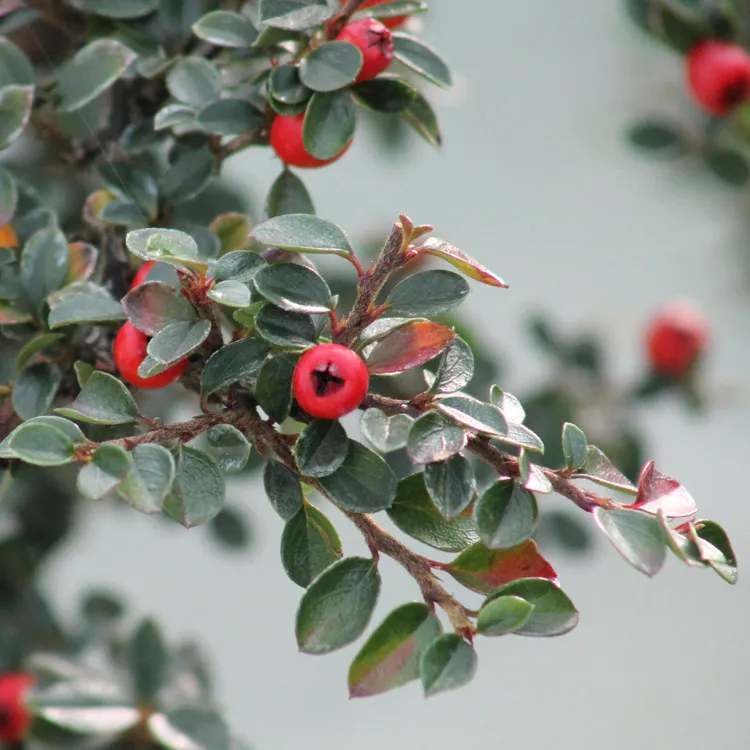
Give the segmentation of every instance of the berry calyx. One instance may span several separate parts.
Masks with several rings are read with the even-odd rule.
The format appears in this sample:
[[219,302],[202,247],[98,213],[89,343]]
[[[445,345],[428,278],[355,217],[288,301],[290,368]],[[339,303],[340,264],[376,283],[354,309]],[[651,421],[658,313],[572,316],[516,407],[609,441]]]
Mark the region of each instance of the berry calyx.
[[149,378],[143,378],[138,373],[138,368],[146,357],[149,337],[127,321],[120,329],[115,338],[113,354],[115,364],[124,380],[134,386],[144,389],[156,389],[164,387],[178,380],[184,372],[188,364],[188,358],[182,360],[168,369]]
[[273,121],[270,131],[270,144],[277,155],[286,165],[304,168],[318,168],[335,162],[347,151],[351,144],[351,139],[338,154],[328,160],[320,160],[311,155],[304,146],[303,133],[304,113],[292,116],[278,115]]
[[[404,15],[402,16],[398,16],[378,19],[381,23],[390,29],[394,30],[399,28],[408,20],[409,16]],[[391,1],[389,0],[366,0],[360,7],[360,9],[381,5]],[[341,0],[342,8],[345,4],[345,0]]]
[[156,264],[156,261],[146,261],[138,270],[135,276],[131,285],[131,290],[143,284],[145,280],[149,273]]
[[306,351],[299,360],[293,375],[293,394],[300,407],[311,416],[324,419],[336,419],[356,409],[362,402],[367,394],[369,382],[369,374],[363,360],[353,350],[338,344],[321,344]]
[[30,721],[30,716],[24,704],[25,695],[34,683],[34,679],[31,675],[20,672],[10,672],[0,675],[0,741],[7,743],[16,743],[21,741],[25,738]]
[[346,25],[337,36],[337,40],[349,42],[359,49],[362,54],[363,60],[362,66],[355,82],[361,82],[374,78],[388,67],[393,59],[394,47],[391,32],[384,24],[374,19],[363,19]]
[[689,88],[695,100],[705,109],[714,115],[723,116],[729,114],[750,95],[750,57],[741,46],[718,41],[706,41],[695,46],[687,55],[687,76]]
[[647,347],[649,360],[653,370],[662,375],[677,379],[684,377],[690,372],[705,352],[709,343],[709,324],[700,312],[687,303],[673,303],[663,308],[653,319],[647,332]]

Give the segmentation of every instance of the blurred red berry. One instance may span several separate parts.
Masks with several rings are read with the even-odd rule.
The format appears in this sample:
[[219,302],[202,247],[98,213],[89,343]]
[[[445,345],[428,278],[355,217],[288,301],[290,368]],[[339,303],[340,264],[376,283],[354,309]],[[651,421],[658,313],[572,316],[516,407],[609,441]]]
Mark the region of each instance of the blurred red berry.
[[337,35],[337,40],[349,42],[359,49],[363,58],[363,63],[355,82],[361,82],[374,78],[388,67],[393,59],[394,47],[390,30],[382,23],[374,19],[363,19],[347,24]]
[[369,374],[363,360],[352,350],[338,344],[322,344],[307,350],[300,359],[295,369],[293,377],[293,393],[300,407],[311,416],[324,419],[336,419],[354,410],[361,404],[367,393],[369,382]]
[[687,375],[707,349],[709,342],[709,323],[700,312],[687,303],[673,303],[662,309],[651,321],[647,335],[647,346],[650,363],[653,370],[658,373],[673,378],[679,378]]
[[328,160],[321,160],[314,157],[305,149],[303,138],[304,113],[292,116],[278,115],[274,120],[270,130],[270,143],[278,157],[287,165],[304,168],[317,168],[335,162],[347,151],[351,144],[351,139],[338,154]]
[[7,743],[13,743],[20,742],[25,738],[30,721],[30,716],[24,704],[25,695],[34,683],[34,678],[29,674],[18,672],[10,672],[0,675],[0,740]]
[[114,344],[114,361],[123,379],[132,385],[144,389],[156,389],[164,387],[178,380],[184,372],[188,364],[188,359],[182,360],[163,372],[148,378],[143,378],[138,375],[138,368],[146,357],[149,337],[137,329],[128,321],[121,327],[116,336]]
[[690,90],[696,102],[712,114],[722,116],[728,114],[750,96],[750,57],[741,46],[718,41],[707,41],[699,44],[687,54],[687,77]]

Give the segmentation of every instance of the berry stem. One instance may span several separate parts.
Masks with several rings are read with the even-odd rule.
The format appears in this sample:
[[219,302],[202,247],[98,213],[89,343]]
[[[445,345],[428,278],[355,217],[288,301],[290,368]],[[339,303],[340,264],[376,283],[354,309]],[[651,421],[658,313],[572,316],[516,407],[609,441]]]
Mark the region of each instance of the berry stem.
[[329,39],[335,38],[342,28],[348,23],[350,19],[367,0],[347,0],[340,14],[332,20],[327,28],[327,35]]

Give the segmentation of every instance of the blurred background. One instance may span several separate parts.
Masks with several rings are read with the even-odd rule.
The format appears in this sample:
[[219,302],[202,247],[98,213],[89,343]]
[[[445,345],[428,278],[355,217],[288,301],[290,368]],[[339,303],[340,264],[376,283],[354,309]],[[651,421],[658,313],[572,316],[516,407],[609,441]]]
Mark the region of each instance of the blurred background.
[[[593,0],[452,3],[435,1],[425,24],[425,39],[443,53],[458,77],[453,91],[433,93],[443,127],[444,148],[437,154],[415,137],[395,155],[382,154],[374,137],[359,137],[345,160],[304,177],[320,215],[343,226],[353,238],[371,232],[384,236],[400,211],[426,224],[501,275],[510,285],[509,291],[477,286],[461,311],[484,335],[491,353],[503,361],[502,387],[520,395],[549,380],[549,363],[529,343],[525,320],[541,311],[564,332],[591,331],[603,338],[611,371],[625,383],[643,369],[645,325],[656,307],[675,297],[691,298],[709,314],[716,337],[703,373],[709,400],[704,414],[694,415],[675,397],[645,405],[636,418],[660,471],[680,479],[699,501],[703,516],[717,519],[729,532],[741,563],[750,552],[750,507],[742,474],[750,446],[747,425],[750,403],[749,289],[750,207],[747,196],[720,185],[702,169],[688,163],[662,165],[640,155],[627,144],[623,133],[634,120],[652,113],[694,116],[684,88],[682,60],[636,31],[617,2]],[[158,614],[170,637],[192,636],[207,645],[230,724],[260,750],[301,746],[314,750],[428,747],[437,750],[486,744],[509,747],[593,749],[746,747],[750,722],[745,712],[750,651],[746,634],[750,603],[743,580],[733,589],[708,572],[691,570],[672,557],[659,577],[650,581],[628,566],[602,537],[586,556],[544,546],[581,614],[580,626],[565,638],[479,640],[480,672],[469,687],[425,701],[417,683],[373,699],[348,701],[345,678],[356,644],[324,659],[296,653],[293,622],[301,590],[287,579],[278,560],[281,522],[267,502],[258,480],[230,482],[229,497],[251,515],[253,539],[249,552],[231,553],[216,547],[202,531],[187,531],[105,504],[92,504],[83,525],[46,571],[46,588],[63,613],[72,612],[81,592],[96,583],[122,592],[138,614]],[[245,152],[229,163],[228,178],[259,206],[279,168],[267,149]],[[385,559],[385,583],[374,623],[395,606],[419,596],[415,584]],[[360,538],[343,523],[339,526],[347,554],[363,552]],[[544,497],[541,509],[563,507],[563,500]]]

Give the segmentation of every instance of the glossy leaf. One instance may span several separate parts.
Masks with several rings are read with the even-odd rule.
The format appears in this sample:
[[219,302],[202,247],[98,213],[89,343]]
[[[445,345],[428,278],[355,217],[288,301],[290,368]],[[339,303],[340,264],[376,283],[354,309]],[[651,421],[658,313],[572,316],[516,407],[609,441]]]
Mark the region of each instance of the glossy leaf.
[[473,430],[493,436],[504,437],[508,432],[508,426],[504,417],[498,408],[465,395],[449,395],[440,399],[436,404],[439,410],[460,424]]
[[566,464],[566,468],[574,471],[580,469],[586,462],[588,445],[586,437],[583,431],[574,424],[566,422],[563,426],[562,435],[562,446]]
[[25,54],[4,33],[0,40],[0,88],[14,85],[31,86],[35,85],[35,76],[33,66]]
[[455,633],[450,633],[439,636],[430,643],[421,656],[419,669],[425,696],[430,697],[444,691],[457,689],[469,683],[473,678],[476,672],[478,664],[477,656],[472,646]]
[[311,50],[302,60],[299,67],[299,75],[303,84],[314,91],[323,92],[328,92],[343,88],[355,80],[362,65],[362,54],[359,49],[349,42],[341,41],[329,41]]
[[183,447],[178,455],[175,479],[170,492],[164,502],[164,509],[173,518],[187,528],[203,524],[211,520],[221,511],[225,496],[225,483],[221,470],[214,460],[204,452],[188,447]]
[[258,36],[257,32],[244,14],[227,11],[217,10],[206,14],[192,26],[193,33],[199,38],[221,47],[240,48],[240,49],[252,46]]
[[616,468],[602,451],[595,446],[589,445],[587,451],[586,461],[574,478],[583,478],[608,487],[635,495],[637,491],[631,482]]
[[268,219],[285,214],[315,214],[313,202],[302,180],[288,169],[284,169],[274,182],[267,196],[265,210]]
[[444,461],[427,464],[424,470],[424,479],[425,487],[436,507],[445,518],[450,519],[459,516],[470,504],[474,499],[476,484],[473,470],[467,459],[459,453]]
[[446,261],[458,269],[466,276],[482,283],[492,286],[504,288],[509,287],[502,279],[475,260],[453,245],[443,240],[433,237],[428,237],[423,241],[419,241],[416,246],[420,254],[429,254]]
[[433,382],[430,389],[432,393],[439,394],[453,393],[462,389],[470,382],[474,371],[474,358],[472,350],[462,338],[456,336],[449,344],[442,356]]
[[220,282],[230,280],[239,282],[244,284],[251,281],[256,272],[265,265],[263,259],[255,253],[241,250],[228,252],[218,259],[213,268],[213,275],[216,280]]
[[195,108],[201,108],[219,98],[221,84],[221,76],[217,68],[209,61],[200,57],[189,56],[180,59],[166,76],[166,84],[170,94],[179,101]]
[[423,602],[414,602],[403,605],[392,611],[371,635],[353,660],[348,677],[349,694],[351,698],[376,695],[401,686],[419,678],[419,661],[424,650],[441,632],[440,622]]
[[92,374],[74,401],[68,406],[57,409],[58,413],[76,420],[95,424],[108,425],[127,424],[135,421],[139,415],[139,410],[132,396],[124,384],[118,379],[107,373],[97,371]]
[[396,374],[424,364],[442,352],[455,337],[455,331],[441,324],[427,321],[415,321],[400,327],[376,343],[367,353],[366,362],[369,373],[377,375]]
[[122,304],[130,320],[137,329],[150,336],[155,336],[163,329],[172,324],[182,322],[193,323],[197,318],[197,312],[181,293],[168,284],[160,282],[148,282],[138,286],[130,291],[123,299]]
[[347,433],[338,420],[327,420],[317,419],[310,422],[302,431],[297,440],[293,449],[297,466],[302,474],[309,477],[322,477],[332,474],[341,467],[348,454],[349,444]]
[[416,89],[405,81],[394,77],[380,76],[373,79],[363,81],[352,86],[352,90],[358,100],[373,110],[389,114],[403,113],[414,103],[417,93]]
[[302,31],[318,26],[331,17],[335,13],[332,7],[322,0],[260,0],[259,7],[259,17],[261,22],[274,28]]
[[493,636],[504,635],[515,631],[524,626],[530,617],[534,609],[534,605],[526,600],[516,596],[501,596],[488,602],[480,611],[477,620],[477,631],[486,636]]
[[[211,322],[205,319],[200,319],[193,322],[185,321],[170,324],[158,332],[149,342],[147,348],[148,355],[161,366],[168,367],[184,359],[201,346],[208,337],[211,329]],[[141,365],[138,372],[141,377],[148,377],[153,373],[148,370],[143,372],[145,366]]]
[[[7,170],[0,167],[0,227],[7,227],[12,219],[15,213],[18,201],[18,190],[15,179]],[[4,241],[3,246],[7,245]]]
[[34,233],[25,244],[21,253],[20,266],[20,279],[32,303],[38,305],[49,294],[57,290],[62,284],[67,274],[69,261],[68,244],[64,234],[55,228],[40,230]]
[[482,542],[491,549],[505,549],[514,547],[526,541],[535,530],[538,519],[538,508],[535,496],[512,479],[500,479],[493,483],[480,497],[475,508],[475,518],[478,531]]
[[302,488],[296,474],[279,461],[269,460],[264,467],[263,480],[265,492],[272,506],[284,521],[288,521],[298,513],[303,508],[303,497]]
[[445,460],[458,453],[465,447],[467,440],[466,432],[460,427],[450,423],[435,411],[428,411],[415,420],[409,432],[407,443],[407,451],[412,461],[416,464],[425,464]]
[[0,149],[5,149],[14,143],[22,134],[30,119],[34,98],[34,86],[28,86],[10,85],[0,89]]
[[233,136],[240,135],[256,128],[263,124],[264,120],[263,113],[253,104],[245,99],[233,98],[223,98],[206,105],[198,114],[196,118],[196,123],[204,132],[221,136]]
[[392,35],[394,47],[394,57],[414,71],[428,80],[440,86],[448,88],[452,85],[452,78],[449,68],[436,51],[423,41],[409,34],[402,32],[397,32]]
[[123,3],[118,0],[73,0],[71,4],[83,11],[108,18],[117,19],[130,19],[140,17],[152,12],[158,7],[158,0],[130,0],[126,3]]
[[436,114],[428,101],[421,93],[417,92],[411,105],[401,113],[402,118],[411,126],[413,130],[429,144],[438,147],[442,144],[442,138]]
[[460,304],[470,291],[468,284],[461,276],[449,271],[436,270],[421,272],[408,277],[395,287],[386,300],[388,316],[418,316],[433,317],[448,311]]
[[266,304],[258,313],[255,318],[255,323],[258,333],[269,342],[290,351],[304,350],[317,342],[317,331],[310,315],[284,310],[272,304]]
[[23,370],[32,360],[36,354],[43,351],[53,345],[64,336],[58,333],[42,333],[35,336],[24,344],[24,345],[18,353],[16,360],[16,365],[19,370]]
[[135,508],[144,513],[157,513],[161,511],[163,502],[168,495],[176,476],[176,465],[171,453],[162,445],[144,444],[135,447],[131,453],[132,465],[121,484],[117,488],[118,495]]
[[221,281],[211,287],[207,295],[211,299],[218,304],[234,308],[245,308],[250,305],[251,299],[251,295],[250,290],[246,284],[235,280],[229,280],[225,281]]
[[642,511],[629,509],[618,509],[610,510],[598,507],[594,511],[594,518],[598,526],[616,549],[631,565],[644,574],[652,576],[659,572],[666,559],[666,546],[658,520],[654,516]]
[[49,329],[55,329],[74,324],[90,323],[91,324],[113,322],[125,320],[127,316],[120,301],[116,300],[107,289],[89,281],[80,281],[69,285],[49,295],[46,299],[50,309],[48,320]]
[[69,463],[73,458],[76,444],[69,435],[51,424],[37,421],[27,421],[15,429],[8,438],[7,450],[12,455],[28,463],[38,466],[59,466]]
[[283,422],[289,415],[292,403],[292,380],[295,368],[295,362],[286,355],[276,355],[266,360],[258,374],[255,391],[255,396],[264,412],[275,421],[279,423]]
[[363,434],[372,445],[381,453],[389,453],[406,447],[410,430],[414,422],[413,418],[406,414],[399,414],[389,417],[377,408],[369,408],[363,412],[360,422],[360,426]]
[[260,338],[246,338],[226,345],[212,354],[206,363],[201,376],[201,389],[203,393],[209,394],[225,388],[236,382],[257,377],[262,366],[270,351],[269,345]]
[[258,292],[271,302],[284,309],[304,313],[327,313],[330,307],[331,292],[327,284],[319,274],[304,266],[294,263],[278,263],[263,267],[254,275],[253,282]]
[[330,92],[318,92],[313,94],[307,107],[303,125],[303,140],[305,148],[313,157],[323,160],[331,159],[337,156],[353,138],[356,126],[356,106],[347,89]]
[[698,512],[698,507],[695,501],[688,491],[676,480],[663,474],[655,469],[653,461],[649,461],[642,469],[638,481],[638,492],[635,503],[630,507],[653,514],[660,510],[669,518],[679,518],[691,516]]
[[348,255],[352,250],[350,241],[344,232],[337,225],[315,216],[297,213],[276,216],[255,227],[251,233],[251,237],[265,245],[298,252],[325,253],[343,255]]
[[52,406],[63,376],[59,366],[45,362],[39,362],[22,371],[14,385],[12,395],[12,403],[14,411],[24,420],[43,415]]

